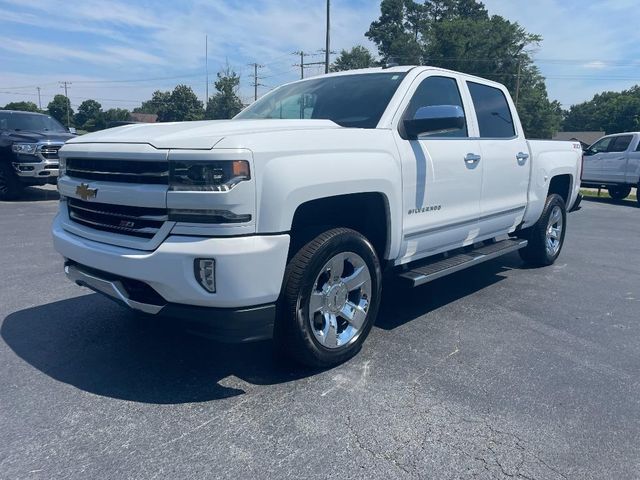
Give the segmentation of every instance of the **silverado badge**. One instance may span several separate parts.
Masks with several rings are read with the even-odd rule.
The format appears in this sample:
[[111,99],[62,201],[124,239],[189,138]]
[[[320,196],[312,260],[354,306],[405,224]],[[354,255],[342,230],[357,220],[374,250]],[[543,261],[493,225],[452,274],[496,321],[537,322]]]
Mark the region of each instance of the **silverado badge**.
[[76,193],[82,200],[86,200],[96,198],[98,190],[97,188],[94,189],[90,188],[88,184],[82,183],[76,187]]

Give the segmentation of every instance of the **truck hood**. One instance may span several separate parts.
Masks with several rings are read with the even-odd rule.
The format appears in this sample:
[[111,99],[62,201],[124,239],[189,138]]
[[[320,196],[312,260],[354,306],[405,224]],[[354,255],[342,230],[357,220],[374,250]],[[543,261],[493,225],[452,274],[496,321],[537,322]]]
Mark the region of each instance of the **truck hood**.
[[26,143],[51,142],[55,143],[60,142],[65,142],[70,139],[75,138],[74,134],[62,132],[52,132],[44,131],[40,132],[34,131],[20,130],[16,131],[12,130],[7,130],[2,132],[3,142],[20,143]]
[[104,130],[74,138],[67,143],[142,143],[149,144],[159,149],[211,149],[226,136],[298,130],[336,129],[342,127],[329,120],[222,120],[128,125]]

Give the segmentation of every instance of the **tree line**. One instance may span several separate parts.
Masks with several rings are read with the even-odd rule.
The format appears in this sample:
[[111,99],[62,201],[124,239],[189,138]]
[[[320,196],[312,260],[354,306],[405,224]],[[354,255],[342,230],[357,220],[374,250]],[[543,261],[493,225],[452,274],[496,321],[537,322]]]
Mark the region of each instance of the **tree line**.
[[[491,15],[479,0],[381,0],[379,19],[372,22],[365,36],[373,42],[378,51],[379,60],[366,48],[360,45],[342,51],[331,66],[331,71],[342,71],[396,63],[400,65],[429,65],[459,71],[494,80],[506,85],[516,102],[525,133],[531,138],[549,138],[559,130],[602,130],[613,133],[640,129],[640,86],[621,92],[605,92],[564,112],[559,102],[549,99],[544,78],[532,58],[531,51],[542,42],[542,36],[528,32],[521,26],[498,15]],[[160,122],[231,118],[244,107],[238,95],[241,77],[228,67],[217,74],[214,93],[204,105],[188,85],[178,85],[171,91],[155,91],[150,99],[133,109],[133,113],[152,113]],[[104,128],[114,121],[129,119],[130,112],[125,109],[109,109],[103,112],[101,104],[94,100],[85,100],[74,113],[65,96],[57,94],[47,108],[48,113],[66,124],[67,112],[77,128],[90,131]],[[6,109],[38,111],[37,106],[30,101],[7,104]]]

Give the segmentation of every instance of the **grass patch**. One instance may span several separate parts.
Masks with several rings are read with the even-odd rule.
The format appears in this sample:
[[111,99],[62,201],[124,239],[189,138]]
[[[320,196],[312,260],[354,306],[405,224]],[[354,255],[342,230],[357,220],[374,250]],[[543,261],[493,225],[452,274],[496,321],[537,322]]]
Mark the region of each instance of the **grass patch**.
[[[611,199],[608,193],[607,189],[602,189],[599,197],[597,189],[587,189],[581,188],[580,192],[586,197],[603,198],[607,199]],[[626,200],[630,200],[637,201],[637,191],[635,188],[631,193]]]

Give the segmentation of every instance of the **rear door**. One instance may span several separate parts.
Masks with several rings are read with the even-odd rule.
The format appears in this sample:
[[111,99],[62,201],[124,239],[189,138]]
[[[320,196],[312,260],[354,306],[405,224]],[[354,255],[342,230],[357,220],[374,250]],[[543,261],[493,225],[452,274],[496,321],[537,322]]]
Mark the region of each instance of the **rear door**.
[[530,162],[528,145],[519,124],[512,114],[513,106],[507,92],[501,88],[471,81],[466,81],[472,99],[479,129],[483,168],[483,176],[479,223],[479,237],[495,236],[512,230],[522,221],[526,206],[530,172]]
[[[477,231],[482,179],[482,166],[479,143],[476,137],[476,130],[467,113],[472,107],[468,98],[464,93],[464,86],[456,76],[427,70],[414,80],[400,108],[395,121],[395,134],[402,161],[403,191],[403,250],[399,264],[472,243]],[[406,139],[402,132],[403,120],[413,118],[419,108],[439,105],[452,105],[461,107],[465,113],[465,126],[462,130],[434,135],[424,135],[415,140]]]
[[625,181],[628,157],[627,152],[633,140],[633,135],[622,135],[615,136],[609,145],[606,153],[601,154],[602,158],[601,162],[602,166],[603,181],[609,183],[623,184]]
[[628,184],[637,185],[640,181],[640,135],[636,134],[634,142],[632,144],[632,148],[628,155],[628,160],[626,172],[625,181]]

